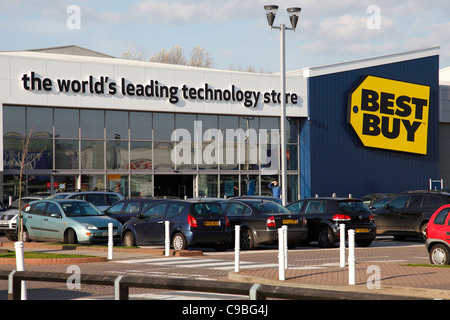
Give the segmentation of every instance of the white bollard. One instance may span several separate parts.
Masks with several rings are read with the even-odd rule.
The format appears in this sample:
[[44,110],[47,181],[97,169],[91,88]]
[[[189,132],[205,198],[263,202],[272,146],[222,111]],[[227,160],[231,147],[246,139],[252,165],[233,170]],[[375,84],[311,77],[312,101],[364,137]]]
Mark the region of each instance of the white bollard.
[[284,230],[281,228],[279,228],[278,231],[279,252],[278,256],[279,260],[279,280],[284,281],[285,279],[285,259],[284,236]]
[[[16,263],[16,270],[19,271],[25,271],[24,266],[24,249],[23,251],[24,244],[22,241],[18,241],[16,242],[15,243]],[[22,288],[21,293],[21,299],[23,300],[27,300],[27,296],[26,285],[25,281],[22,281],[21,284]]]
[[349,252],[348,262],[349,266],[349,285],[355,285],[355,230],[352,229],[348,231]]
[[113,244],[114,246],[113,237],[113,223],[108,223],[108,260],[113,260]]
[[241,226],[237,225],[235,227],[235,272],[239,272],[240,270],[240,227]]
[[284,225],[282,227],[284,234],[284,246],[285,264],[285,269],[288,269],[288,226]]
[[165,256],[168,257],[170,256],[170,221],[165,221]]
[[340,268],[345,267],[346,263],[345,250],[345,224],[340,224]]

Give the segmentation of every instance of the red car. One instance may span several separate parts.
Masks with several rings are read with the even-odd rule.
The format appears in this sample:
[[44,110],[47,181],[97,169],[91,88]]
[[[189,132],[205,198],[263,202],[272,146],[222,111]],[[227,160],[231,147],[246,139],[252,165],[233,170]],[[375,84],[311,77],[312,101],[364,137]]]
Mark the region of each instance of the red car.
[[450,214],[449,216],[450,208],[450,204],[442,206],[436,210],[430,219],[427,228],[427,238],[425,242],[426,247],[429,253],[430,259],[430,263],[438,265],[446,265],[450,264]]

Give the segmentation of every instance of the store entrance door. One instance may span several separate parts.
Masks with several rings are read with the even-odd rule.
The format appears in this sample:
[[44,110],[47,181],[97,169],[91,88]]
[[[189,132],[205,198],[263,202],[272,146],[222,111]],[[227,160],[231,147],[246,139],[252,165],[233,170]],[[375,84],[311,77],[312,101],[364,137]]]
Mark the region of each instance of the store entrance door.
[[167,196],[174,197],[178,197],[181,199],[188,198],[192,198],[194,194],[194,175],[154,175],[154,196],[158,197]]

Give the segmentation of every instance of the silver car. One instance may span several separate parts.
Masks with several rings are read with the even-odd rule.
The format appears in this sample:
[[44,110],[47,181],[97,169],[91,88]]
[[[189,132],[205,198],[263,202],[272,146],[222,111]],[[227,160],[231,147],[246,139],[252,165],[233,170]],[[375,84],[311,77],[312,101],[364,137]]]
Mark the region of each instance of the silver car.
[[[0,218],[0,232],[4,233],[8,240],[13,241],[18,241],[17,232],[17,219],[19,211],[19,199],[17,199],[8,207],[7,211],[1,213]],[[43,196],[27,196],[20,199],[22,209],[23,208],[28,205],[29,202],[43,199]]]
[[80,243],[104,243],[108,242],[109,223],[113,223],[113,239],[119,243],[122,229],[122,224],[116,220],[107,216],[95,206],[87,201],[68,199],[44,199],[32,202],[23,211],[24,241],[36,240],[57,241],[71,244]]
[[119,193],[104,191],[81,191],[79,192],[66,192],[56,193],[46,198],[47,199],[75,199],[84,200],[89,202],[93,204],[102,211],[106,210],[110,206],[115,203],[125,198]]

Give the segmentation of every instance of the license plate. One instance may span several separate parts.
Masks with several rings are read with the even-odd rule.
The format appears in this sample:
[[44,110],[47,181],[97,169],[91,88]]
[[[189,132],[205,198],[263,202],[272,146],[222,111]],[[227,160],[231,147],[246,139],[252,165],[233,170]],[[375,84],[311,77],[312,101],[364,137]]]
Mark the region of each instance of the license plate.
[[204,226],[218,226],[220,225],[220,221],[204,221]]
[[0,225],[8,225],[9,223],[9,221],[7,220],[0,220]]
[[[102,232],[102,236],[108,236],[108,232]],[[116,236],[117,235],[117,231],[113,231],[113,236]]]
[[357,233],[368,233],[369,231],[369,229],[367,228],[356,228],[355,231]]
[[284,224],[297,224],[298,222],[298,220],[296,219],[283,219],[282,222]]

